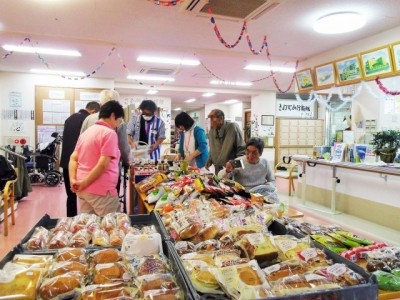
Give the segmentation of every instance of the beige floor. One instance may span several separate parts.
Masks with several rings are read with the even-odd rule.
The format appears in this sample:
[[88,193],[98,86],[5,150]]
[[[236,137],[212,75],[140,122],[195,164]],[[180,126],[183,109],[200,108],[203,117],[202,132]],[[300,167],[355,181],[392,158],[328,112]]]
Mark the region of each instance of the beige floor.
[[[59,218],[66,215],[66,207],[65,203],[66,199],[64,185],[55,187],[35,186],[32,191],[27,197],[20,201],[16,213],[16,226],[9,225],[9,234],[6,238],[3,234],[3,224],[0,224],[0,258],[4,257],[6,253],[13,249],[36,223],[47,213],[52,218]],[[311,223],[324,224],[337,224],[350,231],[376,241],[384,241],[392,245],[400,245],[400,232],[396,231],[364,221],[354,217],[343,214],[337,214],[333,215],[321,212],[306,206],[301,205],[301,201],[294,195],[290,197],[287,196],[287,181],[278,179],[277,184],[281,201],[298,210],[305,214],[303,220]]]

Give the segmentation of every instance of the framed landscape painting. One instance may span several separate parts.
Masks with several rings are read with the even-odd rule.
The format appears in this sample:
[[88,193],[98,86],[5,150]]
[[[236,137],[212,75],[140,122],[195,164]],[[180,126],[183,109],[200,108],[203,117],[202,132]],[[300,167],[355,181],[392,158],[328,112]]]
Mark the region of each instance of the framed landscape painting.
[[296,81],[298,89],[299,92],[303,92],[312,90],[314,87],[313,77],[312,76],[311,69],[306,69],[296,72]]
[[393,63],[394,73],[400,73],[400,42],[395,43],[391,44],[392,55]]
[[316,89],[322,89],[331,87],[335,85],[336,81],[334,65],[333,63],[327,63],[329,64],[320,65],[315,67],[315,73]]
[[335,62],[335,67],[337,74],[339,85],[343,85],[355,83],[360,82],[363,78],[361,69],[360,65],[360,61],[358,55],[354,55],[354,56],[347,57],[342,59]]
[[393,74],[393,67],[389,45],[384,47],[378,48],[369,51],[363,52],[360,55],[362,70],[364,79],[369,80],[374,80],[377,76],[381,77],[385,77]]

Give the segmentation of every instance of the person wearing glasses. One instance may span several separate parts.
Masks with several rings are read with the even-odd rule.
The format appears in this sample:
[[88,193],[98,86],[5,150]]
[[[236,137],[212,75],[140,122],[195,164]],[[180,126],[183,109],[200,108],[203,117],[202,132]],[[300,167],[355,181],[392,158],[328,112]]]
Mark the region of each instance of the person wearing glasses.
[[278,200],[275,191],[275,177],[272,169],[267,160],[267,159],[261,157],[264,148],[264,144],[263,140],[257,137],[252,137],[246,144],[246,153],[244,156],[236,158],[235,160],[242,160],[242,167],[234,168],[235,163],[228,161],[225,166],[225,168],[217,176],[224,178],[229,178],[235,180],[243,186],[247,192],[255,193],[259,193],[265,196],[269,196],[274,193],[272,201],[278,202]]
[[109,213],[119,211],[120,204],[116,187],[119,175],[120,150],[116,147],[118,140],[116,129],[122,122],[124,115],[123,107],[116,101],[112,100],[101,106],[99,114],[99,120],[80,135],[74,151],[70,157],[69,166],[70,183],[72,192],[76,193],[79,199],[81,213],[92,213],[99,216],[103,216]]
[[157,161],[160,160],[160,146],[166,138],[165,129],[165,125],[164,121],[154,115],[157,110],[157,106],[155,102],[151,100],[143,100],[139,106],[141,113],[140,115],[134,115],[127,125],[127,131],[129,143],[131,148],[135,148],[141,144],[145,144],[149,146],[149,153],[150,159]]
[[210,120],[209,143],[210,149],[210,153],[208,161],[206,165],[207,170],[212,165],[214,165],[216,175],[223,168],[228,161],[236,158],[245,154],[245,145],[242,133],[238,125],[233,122],[225,121],[225,117],[223,111],[218,109],[214,109],[209,113],[208,117]]
[[208,144],[206,139],[206,135],[204,129],[197,125],[194,120],[190,115],[185,112],[182,112],[175,116],[175,124],[176,128],[180,130],[179,147],[177,158],[177,160],[185,159],[191,167],[204,168],[207,162],[209,154],[208,148]]

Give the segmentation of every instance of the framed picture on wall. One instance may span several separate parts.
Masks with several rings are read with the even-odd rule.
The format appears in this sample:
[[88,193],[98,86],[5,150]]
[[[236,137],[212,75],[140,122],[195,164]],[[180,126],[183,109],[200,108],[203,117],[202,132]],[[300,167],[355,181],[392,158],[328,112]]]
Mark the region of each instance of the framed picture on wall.
[[323,89],[331,87],[335,85],[336,84],[336,80],[334,64],[333,62],[327,64],[321,65],[315,67],[315,73],[316,89]]
[[369,80],[374,80],[377,76],[382,77],[388,76],[393,74],[393,67],[390,49],[388,45],[384,47],[378,48],[369,51],[363,52],[360,55],[362,70],[364,79]]
[[355,83],[360,82],[363,78],[360,63],[359,57],[358,55],[354,55],[354,56],[347,57],[339,60],[334,63],[337,74],[339,85],[343,85]]
[[312,74],[311,69],[306,69],[296,72],[296,81],[299,93],[300,92],[304,92],[312,90],[314,88],[314,84]]
[[390,45],[392,53],[393,69],[394,73],[400,73],[400,42],[398,42]]
[[261,118],[261,125],[270,126],[274,126],[274,116],[272,115],[262,115]]

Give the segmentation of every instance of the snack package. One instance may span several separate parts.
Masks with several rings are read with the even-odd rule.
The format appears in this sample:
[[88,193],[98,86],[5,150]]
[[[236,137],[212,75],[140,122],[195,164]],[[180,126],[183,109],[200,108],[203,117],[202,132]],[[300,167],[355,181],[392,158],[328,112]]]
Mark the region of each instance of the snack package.
[[260,265],[262,265],[268,262],[271,263],[278,258],[278,250],[276,246],[272,243],[269,237],[263,233],[249,233],[251,234],[246,234],[242,236],[240,240],[235,243],[236,246],[240,247],[245,255],[249,260],[255,259]]
[[168,265],[164,256],[162,255],[153,255],[149,256],[145,256],[140,258],[136,269],[134,270],[137,276],[141,276],[155,273],[164,274],[168,273],[169,271]]
[[166,191],[165,191],[164,187],[160,186],[154,189],[146,196],[145,201],[146,201],[150,204],[157,202],[161,197],[162,196],[164,195]]
[[342,286],[350,286],[354,285],[363,284],[367,281],[359,274],[352,270],[344,264],[336,263],[335,264],[315,270],[314,273],[320,275],[324,276],[328,281],[336,283]]
[[101,220],[101,228],[107,232],[109,232],[114,229],[117,228],[116,215],[115,213],[108,213],[108,214],[104,216]]
[[62,261],[64,262],[60,262],[53,264],[49,271],[49,276],[53,277],[56,276],[64,274],[69,272],[74,271],[81,273],[82,277],[88,275],[89,273],[89,269],[88,265],[83,263],[72,261]]
[[20,254],[15,254],[12,260],[12,263],[22,265],[29,266],[37,268],[41,268],[46,269],[48,268],[52,260],[53,256],[51,255],[40,255]]
[[87,248],[92,238],[92,234],[85,228],[76,232],[72,237],[70,242],[70,246],[76,248]]
[[95,229],[92,235],[92,242],[93,246],[97,246],[104,247],[110,246],[110,242],[108,233],[105,230],[101,229]]
[[83,300],[89,300],[110,299],[122,299],[126,300],[135,299],[136,292],[134,288],[126,286],[120,282],[113,283],[94,285],[89,285],[84,287],[81,292],[80,299]]
[[59,249],[55,256],[55,260],[56,262],[69,261],[73,261],[85,263],[87,262],[86,253],[85,249],[79,248],[67,248],[63,249]]
[[38,250],[45,249],[47,245],[49,238],[50,234],[48,230],[45,228],[41,226],[35,228],[33,233],[32,235],[23,247],[29,250]]
[[111,231],[109,237],[110,235],[110,244],[111,246],[120,247],[122,246],[123,240],[125,236],[125,232],[122,229],[116,228]]
[[378,270],[372,273],[377,277],[377,280],[379,289],[387,291],[400,291],[400,275],[398,271],[393,272],[389,273],[384,271]]
[[158,172],[154,174],[146,178],[145,178],[138,183],[137,182],[136,187],[140,192],[145,193],[151,189],[155,187],[159,184],[167,180],[167,176],[165,174]]
[[303,250],[310,248],[310,241],[308,237],[301,239],[299,239],[293,236],[289,235],[283,235],[281,236],[273,236],[273,241],[277,247],[279,251],[279,257],[282,261],[287,260],[294,259],[298,259],[298,253]]
[[266,276],[267,281],[272,285],[273,285],[273,283],[283,278],[294,275],[302,274],[308,271],[309,267],[308,264],[302,261],[294,259],[290,260],[275,264],[266,268],[262,269]]
[[0,272],[0,299],[17,299],[32,300],[36,299],[36,291],[40,283],[43,273],[42,269],[33,268],[29,266],[25,266],[8,262]]
[[62,298],[73,297],[76,293],[76,289],[83,287],[83,282],[81,273],[77,272],[69,272],[62,275],[57,276],[45,279],[42,283],[39,289],[38,294],[40,298],[38,299],[48,300],[53,299],[57,299],[57,297],[64,297]]
[[129,267],[122,262],[116,262],[112,263],[98,264],[94,267],[93,274],[93,284],[101,284],[117,282],[123,282],[131,280],[132,276],[131,272],[129,271]]
[[125,237],[122,244],[121,252],[129,259],[136,257],[140,257],[150,255],[162,253],[162,242],[161,235],[158,233],[147,234],[135,235],[129,233]]
[[205,293],[221,295],[224,294],[214,274],[213,275],[210,271],[211,266],[204,261],[194,260],[184,260],[184,265],[195,288],[198,292]]
[[55,232],[54,234],[49,240],[47,247],[50,249],[57,249],[69,247],[71,242],[72,234],[71,232],[63,231],[60,230],[60,231]]
[[158,290],[162,289],[165,290],[169,290],[177,288],[177,285],[173,278],[171,274],[150,274],[146,275],[140,276],[135,279],[136,284],[139,288],[140,293],[141,297],[144,297],[146,292],[150,291],[151,290]]
[[117,249],[111,248],[107,248],[109,249],[104,249],[97,251],[94,252],[90,254],[89,259],[93,264],[99,264],[110,263],[120,261],[123,259],[122,253]]

